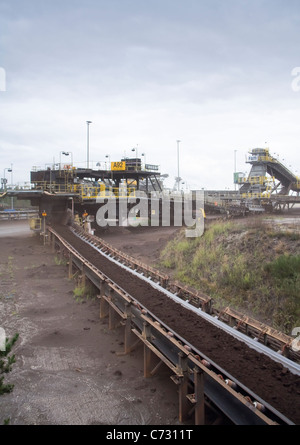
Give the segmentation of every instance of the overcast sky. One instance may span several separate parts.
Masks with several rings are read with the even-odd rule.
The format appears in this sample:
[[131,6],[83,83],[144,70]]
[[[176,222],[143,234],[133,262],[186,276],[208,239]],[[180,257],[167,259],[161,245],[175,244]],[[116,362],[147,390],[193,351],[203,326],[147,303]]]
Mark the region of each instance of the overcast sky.
[[0,0],[0,176],[10,178],[10,173],[4,170],[13,164],[13,182],[29,181],[31,166],[41,166],[69,159],[60,152],[72,152],[74,165],[85,167],[87,146],[87,120],[93,121],[90,127],[90,160],[95,163],[107,160],[106,155],[113,161],[132,155],[132,147],[145,154],[147,163],[161,165],[161,173],[169,174],[169,185],[173,185],[177,172],[177,140],[180,140],[180,175],[191,188],[233,188],[234,154],[236,149],[237,170],[249,172],[250,166],[244,162],[248,149],[267,146],[300,176],[300,67],[300,0],[51,0]]

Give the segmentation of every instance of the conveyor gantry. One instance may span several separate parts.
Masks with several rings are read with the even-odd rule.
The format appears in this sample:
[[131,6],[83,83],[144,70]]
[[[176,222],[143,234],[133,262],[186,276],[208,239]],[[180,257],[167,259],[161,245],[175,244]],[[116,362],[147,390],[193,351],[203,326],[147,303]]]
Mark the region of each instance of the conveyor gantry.
[[[249,154],[246,162],[252,164],[251,170],[249,174],[248,178],[243,178],[237,177],[236,182],[241,185],[240,191],[241,195],[245,193],[250,194],[260,194],[264,197],[262,194],[269,195],[273,190],[277,190],[281,186],[279,193],[281,195],[288,195],[292,191],[299,193],[300,191],[300,178],[298,177],[277,159],[270,155],[269,149],[259,148],[254,148]],[[276,185],[275,181],[279,181]]]

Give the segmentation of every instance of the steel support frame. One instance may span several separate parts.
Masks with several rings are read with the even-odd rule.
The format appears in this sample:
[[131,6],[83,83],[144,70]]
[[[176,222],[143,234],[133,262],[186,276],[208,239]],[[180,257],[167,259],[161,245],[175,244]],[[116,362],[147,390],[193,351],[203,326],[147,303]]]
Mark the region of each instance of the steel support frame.
[[[135,348],[142,341],[144,348],[144,378],[151,378],[163,362],[173,373],[172,380],[178,385],[179,403],[179,420],[184,423],[193,411],[195,425],[203,425],[205,421],[205,399],[211,402],[235,424],[264,425],[277,424],[252,406],[244,396],[238,393],[231,388],[212,371],[202,364],[200,358],[191,352],[189,346],[183,344],[179,341],[157,321],[141,307],[104,275],[90,264],[68,245],[64,243],[52,233],[50,241],[53,250],[56,244],[60,246],[59,253],[67,257],[69,262],[68,267],[69,277],[73,274],[73,266],[81,271],[82,275],[91,281],[99,291],[98,297],[100,301],[99,318],[109,317],[109,330],[120,326],[124,326],[124,351],[119,354],[127,354]],[[132,333],[136,335],[137,339],[134,343]]]
[[223,321],[238,330],[266,345],[276,351],[281,350],[284,356],[299,359],[299,355],[290,348],[291,343],[293,342],[294,338],[283,334],[270,327],[233,310],[229,307],[220,312],[215,309],[211,298],[202,294],[183,285],[176,281],[170,281],[168,276],[162,274],[125,253],[113,247],[103,240],[87,233],[83,232],[81,227],[76,226],[71,230],[81,238],[97,248],[101,249],[102,252],[111,254],[116,257],[125,265],[135,271],[139,271],[145,276],[150,277],[155,281],[159,282],[162,287],[179,297],[184,301],[188,300],[192,307],[201,308],[206,313],[216,316]]

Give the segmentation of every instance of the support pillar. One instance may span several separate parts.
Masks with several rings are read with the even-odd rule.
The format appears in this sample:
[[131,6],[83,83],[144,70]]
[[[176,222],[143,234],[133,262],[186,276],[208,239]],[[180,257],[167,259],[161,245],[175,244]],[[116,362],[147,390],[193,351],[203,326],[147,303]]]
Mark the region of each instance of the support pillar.
[[50,234],[50,239],[51,249],[52,253],[55,253],[55,236],[51,231]]
[[85,287],[86,285],[86,275],[84,270],[84,266],[82,263],[81,274],[80,283],[82,287]]
[[125,306],[125,311],[126,315],[124,331],[124,350],[125,354],[129,352],[130,352],[131,340],[132,340],[131,321],[131,305],[130,303],[126,303]]
[[187,399],[188,391],[188,367],[187,356],[181,352],[179,354],[179,371],[182,376],[180,379],[179,384],[179,392],[178,390],[179,398],[179,420],[180,422],[184,422],[188,417],[189,406],[188,405],[188,397]]
[[194,371],[194,379],[195,401],[195,425],[205,425],[205,411],[204,388],[204,374],[202,370],[195,366]]
[[69,261],[68,274],[68,278],[71,279],[72,279],[73,275],[73,258],[71,252],[69,255]]
[[[109,329],[112,330],[113,330],[116,324],[116,313],[114,309],[110,303],[109,305],[108,311],[109,319]],[[110,287],[109,292],[109,297],[110,301],[114,301],[112,299],[112,290]]]
[[105,318],[108,314],[108,305],[107,301],[103,298],[103,296],[105,292],[105,281],[103,280],[101,280],[100,285],[100,306],[99,315],[100,319],[101,319]]
[[108,313],[108,304],[106,300],[104,298],[100,297],[100,319],[107,317]]
[[62,264],[63,264],[64,258],[64,248],[62,244],[60,244],[59,249],[59,259]]
[[[152,375],[151,370],[152,370],[153,360],[153,354],[150,348],[148,348],[145,343],[144,346],[144,377],[149,379]],[[151,327],[148,323],[144,323],[143,334],[143,338],[147,340],[151,343]]]

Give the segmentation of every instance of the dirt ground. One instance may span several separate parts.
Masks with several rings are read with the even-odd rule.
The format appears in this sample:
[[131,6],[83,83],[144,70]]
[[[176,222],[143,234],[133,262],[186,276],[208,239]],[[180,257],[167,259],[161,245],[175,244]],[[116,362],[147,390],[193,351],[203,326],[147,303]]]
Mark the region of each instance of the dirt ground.
[[[44,246],[40,239],[29,230],[27,222],[0,222],[0,326],[5,329],[7,336],[11,337],[17,332],[21,335],[14,350],[17,361],[6,381],[15,384],[13,392],[0,397],[0,425],[7,417],[13,425],[141,425],[145,424],[178,425],[178,396],[167,369],[148,380],[143,377],[143,352],[140,347],[128,355],[119,355],[123,349],[121,329],[109,330],[107,320],[99,320],[99,301],[92,299],[82,301],[74,298],[74,281],[68,279],[66,266],[57,264],[57,259],[48,246]],[[109,230],[99,235],[112,244],[148,264],[155,265],[160,251],[167,241],[173,237],[177,228],[153,228],[149,231],[123,228],[118,230]],[[292,397],[290,390],[288,398]]]
[[[107,320],[99,319],[99,301],[94,299],[82,301],[74,298],[74,281],[68,279],[66,266],[60,265],[48,246],[44,246],[38,236],[29,231],[28,221],[0,222],[0,327],[4,328],[7,337],[11,338],[17,332],[20,336],[14,348],[16,359],[12,372],[6,376],[5,382],[15,384],[13,391],[0,397],[0,425],[8,418],[11,425],[159,425],[178,425],[178,394],[167,369],[149,379],[143,377],[143,352],[140,347],[128,355],[119,354],[123,349],[121,329],[109,330]],[[160,237],[160,243],[171,234],[166,231]],[[160,246],[152,244],[153,252]]]
[[174,227],[152,227],[149,231],[148,228],[138,227],[131,228],[129,227],[111,227],[107,229],[98,229],[96,225],[94,225],[95,235],[102,238],[113,246],[144,263],[154,267],[158,265],[158,261],[160,257],[160,253],[163,248],[175,235],[182,228]]

